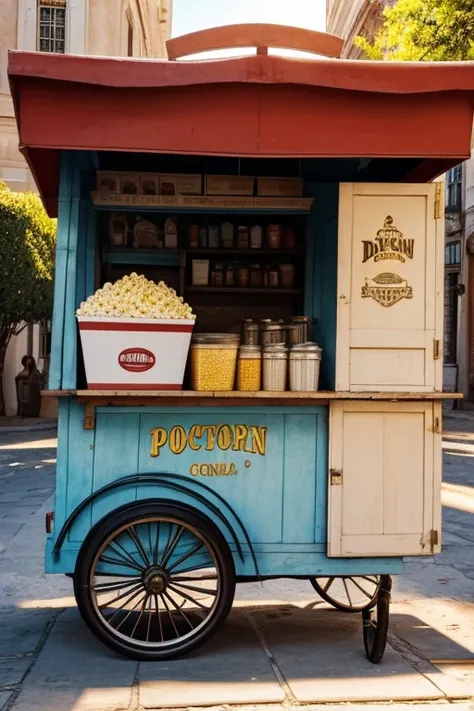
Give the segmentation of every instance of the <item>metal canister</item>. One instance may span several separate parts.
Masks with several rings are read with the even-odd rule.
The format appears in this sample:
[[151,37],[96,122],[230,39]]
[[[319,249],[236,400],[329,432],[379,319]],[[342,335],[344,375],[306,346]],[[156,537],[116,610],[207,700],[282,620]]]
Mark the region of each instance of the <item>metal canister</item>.
[[249,346],[257,346],[259,343],[259,328],[258,324],[251,319],[243,319],[241,327],[241,341],[242,345]]
[[291,322],[289,328],[289,341],[290,345],[296,345],[309,342],[309,329],[311,322],[311,318],[306,316],[296,316],[291,318]]
[[262,355],[263,359],[263,391],[276,391],[280,392],[286,390],[288,355],[288,349],[283,345],[272,344],[264,347]]
[[275,344],[285,344],[285,339],[283,329],[281,323],[274,322],[269,319],[261,320],[261,342],[263,346]]
[[295,391],[317,391],[319,387],[319,375],[322,350],[317,344],[309,342],[304,344],[297,345],[291,348],[289,356],[289,376],[290,390]]

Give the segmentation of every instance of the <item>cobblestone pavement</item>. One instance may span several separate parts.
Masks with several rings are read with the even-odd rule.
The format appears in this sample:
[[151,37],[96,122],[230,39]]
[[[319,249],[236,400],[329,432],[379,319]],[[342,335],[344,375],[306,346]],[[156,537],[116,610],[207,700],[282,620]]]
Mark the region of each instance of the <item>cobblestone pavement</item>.
[[359,616],[332,612],[317,599],[308,582],[284,580],[258,585],[239,585],[233,613],[219,636],[197,654],[174,663],[139,664],[114,656],[94,640],[79,619],[72,596],[71,581],[64,577],[43,575],[44,514],[51,506],[54,483],[56,448],[55,432],[0,433],[0,711],[67,711],[214,706],[221,709],[232,703],[241,711],[259,704],[268,711],[296,708],[310,703],[377,700],[390,702],[390,711],[403,711],[397,701],[423,702],[443,711],[447,701],[457,701],[457,711],[472,709],[470,698],[474,691],[474,492],[474,414],[452,412],[445,417],[443,505],[443,553],[434,559],[412,559],[394,585],[389,645],[384,662],[378,668],[368,664],[361,651]]

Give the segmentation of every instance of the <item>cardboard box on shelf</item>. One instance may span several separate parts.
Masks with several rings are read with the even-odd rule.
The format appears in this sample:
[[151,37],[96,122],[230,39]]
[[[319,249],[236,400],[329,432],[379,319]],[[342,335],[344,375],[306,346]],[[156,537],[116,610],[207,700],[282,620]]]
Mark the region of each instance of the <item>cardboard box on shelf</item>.
[[169,195],[202,195],[202,179],[201,175],[195,174],[159,174],[159,193],[164,196]]
[[210,175],[205,175],[205,191],[206,195],[238,196],[253,196],[255,177],[235,176]]
[[258,196],[277,197],[301,197],[303,193],[303,180],[299,178],[284,178],[260,177],[258,180]]

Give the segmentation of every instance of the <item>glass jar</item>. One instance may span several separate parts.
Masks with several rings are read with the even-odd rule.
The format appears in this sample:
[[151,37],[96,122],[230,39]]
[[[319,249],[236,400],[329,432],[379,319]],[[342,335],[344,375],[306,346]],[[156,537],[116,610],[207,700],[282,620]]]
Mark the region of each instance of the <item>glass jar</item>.
[[273,225],[268,225],[267,230],[267,244],[269,249],[277,249],[275,250],[281,249],[281,229],[280,225],[271,224]]
[[207,248],[208,246],[208,231],[206,226],[201,226],[199,229],[199,244],[200,248]]
[[223,333],[216,333],[206,334],[193,334],[190,351],[191,361],[191,384],[193,389],[199,391],[232,391],[234,386],[236,363],[239,343],[239,336],[235,334]]
[[219,227],[215,225],[210,225],[208,228],[208,244],[209,248],[214,249],[219,249]]
[[265,288],[269,287],[269,278],[270,266],[268,265],[264,265],[263,270],[263,287]]
[[224,222],[221,227],[222,243],[222,247],[226,249],[233,249],[234,245],[234,225],[229,222]]
[[286,228],[284,232],[284,248],[288,250],[292,250],[296,249],[296,234],[294,228]]
[[248,287],[249,281],[249,268],[247,267],[239,267],[237,271],[237,274],[238,286],[244,288]]
[[262,284],[262,275],[261,268],[260,264],[250,264],[249,274],[250,282],[250,287],[257,288],[261,288]]
[[211,286],[224,286],[224,269],[222,263],[215,263],[211,273]]
[[225,269],[225,285],[228,286],[235,286],[235,272],[234,267],[232,263],[228,263]]
[[239,356],[237,366],[237,390],[242,391],[259,391],[261,386],[261,350],[259,346],[251,345],[241,345],[239,351]]
[[243,345],[249,345],[255,346],[259,344],[259,328],[258,324],[251,319],[243,319],[241,327],[241,341]]
[[286,347],[282,345],[270,345],[263,348],[263,391],[275,391],[280,392],[286,390],[287,373],[288,351]]
[[246,226],[239,226],[237,230],[237,249],[249,249],[249,228]]
[[278,288],[279,284],[279,272],[277,267],[270,267],[270,269],[268,273],[268,284],[269,288]]
[[192,249],[197,249],[199,246],[199,233],[200,231],[198,225],[193,224],[188,226],[188,247]]
[[306,343],[295,346],[290,350],[289,361],[289,372],[290,390],[295,391],[317,391],[319,387],[319,378],[322,350],[317,344],[311,343]]
[[293,287],[295,275],[295,269],[294,265],[290,264],[281,264],[279,268],[280,272],[281,282],[282,287],[291,289]]
[[262,249],[262,227],[258,225],[251,226],[250,235],[250,249]]

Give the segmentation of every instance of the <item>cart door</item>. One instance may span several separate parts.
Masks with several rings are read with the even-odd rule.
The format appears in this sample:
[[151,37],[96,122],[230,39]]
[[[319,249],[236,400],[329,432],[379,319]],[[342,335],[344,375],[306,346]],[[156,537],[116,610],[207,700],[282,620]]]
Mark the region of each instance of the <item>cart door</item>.
[[440,550],[441,486],[441,405],[437,403],[413,402],[406,403],[382,402],[338,401],[330,405],[330,419],[328,557],[412,556],[429,555]]
[[441,333],[442,329],[443,257],[442,183],[413,185],[348,183],[340,185],[338,243],[338,301],[336,379],[336,391],[442,391]]

